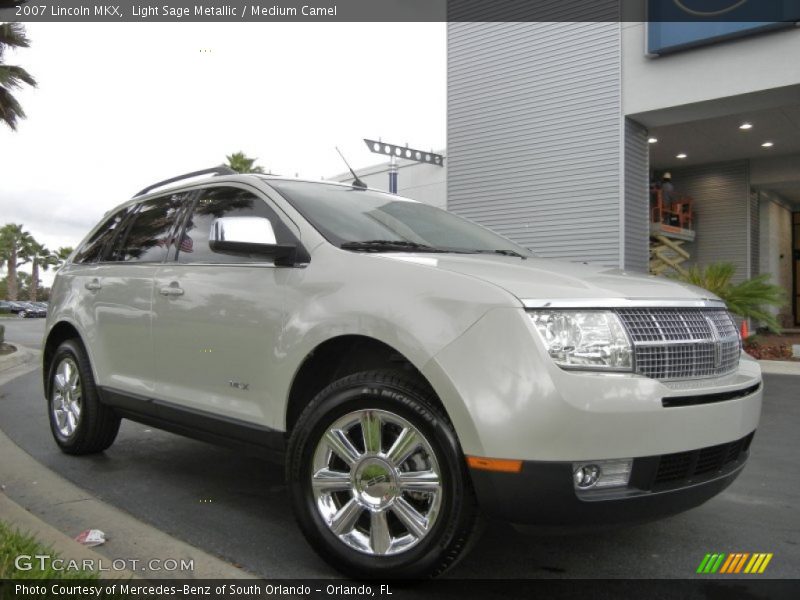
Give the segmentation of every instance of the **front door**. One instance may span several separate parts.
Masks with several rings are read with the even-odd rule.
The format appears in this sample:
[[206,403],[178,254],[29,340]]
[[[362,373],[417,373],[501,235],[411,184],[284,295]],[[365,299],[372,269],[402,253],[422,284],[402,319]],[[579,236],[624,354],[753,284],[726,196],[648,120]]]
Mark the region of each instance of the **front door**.
[[203,189],[198,195],[183,232],[175,241],[173,255],[157,272],[155,280],[153,333],[157,399],[171,405],[202,415],[221,416],[233,421],[272,427],[283,418],[278,409],[282,406],[281,399],[275,397],[270,385],[275,371],[275,358],[285,318],[284,285],[290,270],[274,266],[271,260],[215,253],[210,248],[207,240],[214,220],[223,217],[253,216],[269,218],[279,242],[289,231],[257,192],[248,188],[221,184]]

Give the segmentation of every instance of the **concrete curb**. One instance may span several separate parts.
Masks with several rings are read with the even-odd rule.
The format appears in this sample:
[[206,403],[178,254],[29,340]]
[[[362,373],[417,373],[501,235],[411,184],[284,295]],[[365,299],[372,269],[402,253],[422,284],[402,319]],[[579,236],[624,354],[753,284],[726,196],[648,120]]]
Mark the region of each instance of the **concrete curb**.
[[784,361],[758,360],[763,373],[768,374],[791,375],[800,375],[800,362],[792,361]]
[[5,372],[13,368],[30,363],[40,355],[40,352],[17,344],[8,344],[15,347],[16,351],[7,355],[0,356],[0,372]]
[[[21,533],[33,536],[38,541],[54,553],[59,555],[62,559],[77,561],[79,565],[94,565],[96,570],[110,561],[91,549],[80,544],[29,512],[0,492],[0,519]],[[104,579],[127,579],[136,578],[135,574],[128,570],[114,570],[101,573]]]
[[[73,484],[34,459],[0,431],[0,481],[4,494],[0,494],[0,518],[24,532],[32,534],[44,545],[52,548],[65,559],[102,558],[105,568],[111,568],[116,560],[124,560],[131,570],[121,572],[103,571],[102,577],[124,577],[192,579],[254,579],[254,575],[171,536],[102,501],[83,489]],[[91,528],[102,530],[108,536],[105,544],[89,549],[71,539],[83,530]],[[22,364],[11,370],[7,370],[0,375],[0,385],[35,368],[32,364]],[[169,561],[192,561],[192,569],[169,570]],[[32,351],[34,358],[39,352]]]

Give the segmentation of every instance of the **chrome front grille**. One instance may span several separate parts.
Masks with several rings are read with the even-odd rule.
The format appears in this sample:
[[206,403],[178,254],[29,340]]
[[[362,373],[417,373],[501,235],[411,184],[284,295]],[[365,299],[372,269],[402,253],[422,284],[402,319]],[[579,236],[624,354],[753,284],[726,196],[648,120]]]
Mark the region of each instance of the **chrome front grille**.
[[666,309],[633,308],[616,310],[634,344],[635,358],[635,372],[644,376],[661,380],[674,380],[715,377],[734,371],[738,365],[740,353],[740,341],[735,323],[727,311],[715,309]]

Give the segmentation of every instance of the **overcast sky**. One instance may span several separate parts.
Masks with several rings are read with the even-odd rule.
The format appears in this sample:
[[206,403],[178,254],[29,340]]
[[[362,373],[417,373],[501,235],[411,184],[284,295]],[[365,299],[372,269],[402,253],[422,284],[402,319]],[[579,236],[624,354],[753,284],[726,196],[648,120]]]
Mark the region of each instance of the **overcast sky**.
[[382,157],[369,153],[361,138],[372,137],[423,148],[444,148],[446,140],[446,25],[442,23],[285,23],[201,24],[189,23],[54,24],[27,24],[32,47],[8,54],[6,62],[24,66],[39,82],[38,88],[16,93],[28,116],[14,133],[0,124],[0,223],[21,222],[37,239],[52,248],[77,244],[103,213],[154,181],[223,162],[226,154],[242,150],[273,173],[310,178],[330,177],[346,169],[333,148],[338,145],[356,169],[379,162]]

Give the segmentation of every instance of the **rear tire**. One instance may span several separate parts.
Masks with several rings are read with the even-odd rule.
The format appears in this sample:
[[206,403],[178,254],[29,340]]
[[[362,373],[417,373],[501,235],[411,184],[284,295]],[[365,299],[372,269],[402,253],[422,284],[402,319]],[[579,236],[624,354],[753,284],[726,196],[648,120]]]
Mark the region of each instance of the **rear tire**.
[[287,455],[287,481],[297,521],[306,538],[319,555],[339,571],[356,578],[416,578],[437,576],[452,566],[462,557],[478,525],[478,510],[466,465],[454,430],[429,388],[403,373],[392,371],[372,371],[354,374],[334,382],[318,394],[302,413],[290,437]]
[[51,429],[54,439],[63,452],[74,455],[82,455],[100,452],[111,446],[117,435],[120,424],[120,419],[111,408],[100,403],[89,360],[82,344],[76,339],[71,339],[62,343],[56,350],[50,365],[47,388],[48,412]]

